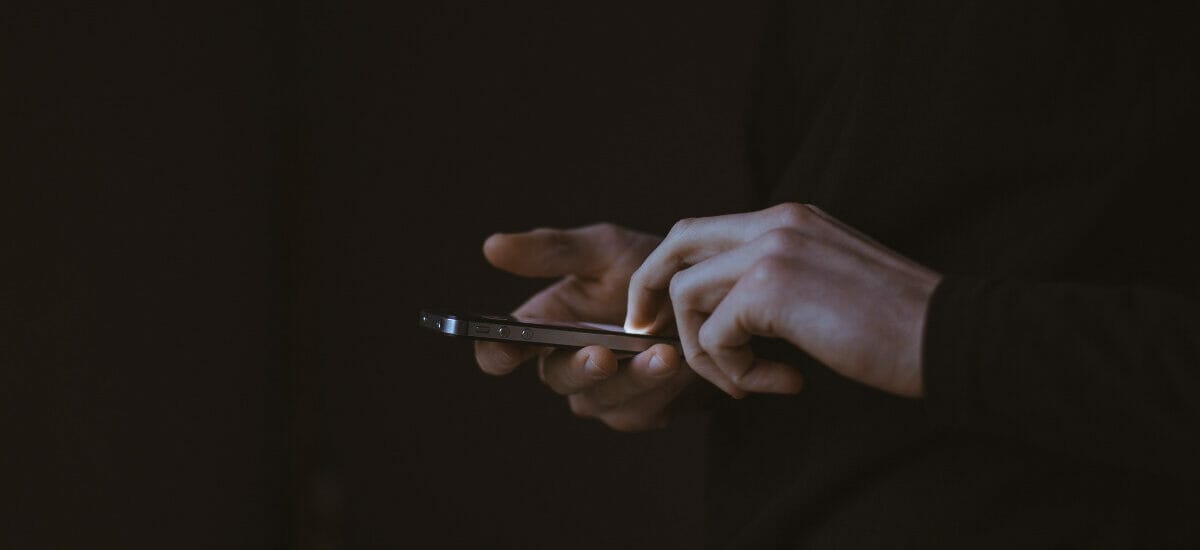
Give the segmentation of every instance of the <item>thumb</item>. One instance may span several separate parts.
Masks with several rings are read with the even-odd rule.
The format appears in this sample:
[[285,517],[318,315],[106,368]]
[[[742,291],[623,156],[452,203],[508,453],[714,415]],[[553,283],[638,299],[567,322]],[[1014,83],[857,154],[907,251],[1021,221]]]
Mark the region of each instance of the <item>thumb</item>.
[[498,233],[491,236],[484,242],[483,249],[484,257],[495,267],[526,277],[557,277],[572,275],[587,278],[598,277],[607,270],[621,249],[620,229],[610,224],[598,224],[574,229],[555,229],[543,228],[521,233]]

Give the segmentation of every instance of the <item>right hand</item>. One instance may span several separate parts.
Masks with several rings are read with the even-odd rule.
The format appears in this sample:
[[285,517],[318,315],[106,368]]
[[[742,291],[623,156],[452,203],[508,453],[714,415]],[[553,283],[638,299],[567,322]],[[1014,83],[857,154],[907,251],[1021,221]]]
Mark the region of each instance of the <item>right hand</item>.
[[[569,230],[539,229],[523,233],[491,235],[484,244],[483,253],[489,262],[499,268],[525,277],[563,277],[528,300],[513,314],[555,320],[620,324],[624,321],[630,277],[662,239],[609,224],[598,224]],[[527,360],[537,355],[539,377],[554,391],[567,397],[572,411],[579,416],[596,418],[617,431],[638,431],[665,427],[683,400],[679,397],[700,378],[685,363],[675,348],[660,343],[620,364],[611,350],[597,345],[575,350],[483,341],[476,341],[476,359],[482,370],[493,375],[505,375]]]

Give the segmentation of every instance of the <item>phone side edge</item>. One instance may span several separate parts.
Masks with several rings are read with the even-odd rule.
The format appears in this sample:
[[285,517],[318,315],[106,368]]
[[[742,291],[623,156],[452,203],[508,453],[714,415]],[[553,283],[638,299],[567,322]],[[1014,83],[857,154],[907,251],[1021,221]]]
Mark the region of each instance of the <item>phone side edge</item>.
[[441,332],[445,334],[457,336],[467,336],[468,332],[467,328],[469,322],[453,314],[445,314],[422,310],[420,313],[420,319],[419,323],[421,327]]

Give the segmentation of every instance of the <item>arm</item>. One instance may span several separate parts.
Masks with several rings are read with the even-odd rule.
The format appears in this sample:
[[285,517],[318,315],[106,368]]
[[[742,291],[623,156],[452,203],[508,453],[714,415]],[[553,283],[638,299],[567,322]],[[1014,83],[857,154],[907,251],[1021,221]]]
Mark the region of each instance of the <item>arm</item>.
[[792,367],[755,357],[748,345],[752,335],[785,339],[839,374],[866,385],[901,396],[926,399],[933,421],[960,428],[1022,439],[1047,448],[1109,463],[1196,478],[1200,455],[1200,325],[1193,315],[1199,304],[1184,297],[1147,289],[984,281],[942,276],[901,256],[811,206],[787,204],[756,212],[680,222],[631,278],[627,326],[655,328],[674,316],[689,366],[732,396],[749,392],[799,392],[800,376]]
[[756,212],[680,221],[634,274],[630,282],[626,329],[655,331],[674,319],[689,367],[735,398],[750,392],[795,393],[803,387],[800,374],[789,365],[756,357],[749,347],[753,336],[785,339],[844,377],[904,397],[921,397],[920,349],[926,306],[941,276],[868,238],[810,205],[784,204]]

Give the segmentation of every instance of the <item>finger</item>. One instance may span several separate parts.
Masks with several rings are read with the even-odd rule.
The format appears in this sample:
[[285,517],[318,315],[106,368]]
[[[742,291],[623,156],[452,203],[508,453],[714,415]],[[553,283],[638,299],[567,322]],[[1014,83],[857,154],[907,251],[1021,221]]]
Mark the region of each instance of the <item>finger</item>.
[[491,236],[484,243],[483,252],[487,260],[496,267],[526,277],[558,277],[568,275],[584,277],[597,277],[604,272],[622,251],[619,246],[621,229],[611,224],[598,224],[572,229],[555,229],[543,228],[521,233],[498,233]]
[[805,228],[821,218],[806,206],[789,203],[757,212],[678,221],[665,239],[647,258],[631,278],[625,326],[628,331],[645,331],[650,329],[667,298],[666,293],[672,276],[681,269],[750,240],[768,231],[779,228]]
[[[662,383],[614,407],[607,409],[598,416],[605,424],[619,431],[641,431],[664,428],[669,425],[675,413],[696,405],[683,402],[689,398],[684,395],[694,383],[698,375],[686,365],[682,365]],[[586,394],[578,394],[571,399],[577,399]]]
[[662,312],[670,309],[667,305],[667,291],[671,277],[678,271],[703,259],[741,243],[745,237],[734,228],[746,228],[749,224],[743,222],[742,218],[751,218],[753,214],[735,214],[710,218],[686,219],[676,223],[668,235],[643,262],[631,277],[626,318],[624,328],[631,332],[653,332],[661,330]]
[[588,303],[587,297],[581,295],[578,281],[570,277],[558,281],[532,296],[512,312],[516,317],[526,317],[540,319],[549,319],[566,321],[581,320],[585,317],[577,304],[583,304]]
[[719,368],[701,347],[697,336],[707,317],[706,313],[695,310],[683,309],[676,305],[676,319],[679,338],[689,366],[698,374],[728,394],[740,399],[746,394],[723,372]]
[[477,363],[484,372],[494,375],[501,375],[508,374],[519,365],[535,356],[538,352],[538,348],[534,346],[509,344],[505,343],[476,340],[475,345],[475,354]]
[[610,350],[601,346],[589,346],[578,350],[556,349],[542,358],[539,367],[539,372],[542,379],[553,391],[562,395],[568,395],[580,392],[605,380],[618,372],[617,359]]
[[610,378],[582,392],[582,397],[589,401],[593,415],[618,407],[642,396],[660,389],[669,383],[685,366],[677,350],[672,346],[665,344],[658,344],[632,358],[625,367]]
[[789,229],[775,229],[760,236],[745,245],[723,252],[675,274],[670,283],[670,295],[677,322],[678,334],[689,363],[692,368],[726,392],[737,397],[743,387],[732,380],[729,375],[717,366],[700,344],[698,333],[709,315],[726,296],[734,285],[750,267],[756,265],[762,258],[774,255],[791,253],[807,245],[809,241],[801,232]]
[[[537,293],[514,311],[513,315],[547,319],[561,319],[568,320],[580,318],[578,312],[571,306],[573,290],[572,282],[564,279]],[[482,370],[490,374],[497,375],[507,374],[521,364],[538,354],[543,348],[535,346],[486,341],[477,341],[475,345],[476,360]]]
[[763,259],[772,256],[791,256],[818,249],[823,246],[800,231],[789,229],[774,229],[759,236],[746,244],[715,255],[675,274],[669,284],[669,294],[678,319],[682,315],[681,311],[697,311],[706,314],[712,312],[745,273]]
[[796,369],[786,364],[756,358],[749,346],[752,335],[775,336],[772,323],[778,324],[777,311],[762,300],[762,293],[739,281],[699,330],[700,344],[720,370],[745,391],[768,393],[798,393],[802,387],[803,379]]

